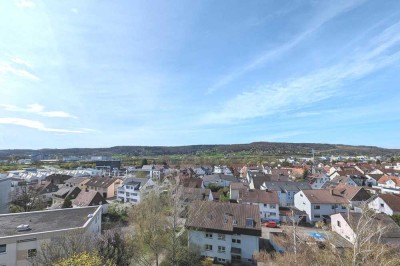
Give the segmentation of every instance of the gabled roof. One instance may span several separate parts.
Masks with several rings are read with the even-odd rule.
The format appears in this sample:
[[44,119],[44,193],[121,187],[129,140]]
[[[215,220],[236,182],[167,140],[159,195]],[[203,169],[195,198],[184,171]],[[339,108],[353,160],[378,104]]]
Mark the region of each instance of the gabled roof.
[[347,200],[352,201],[366,201],[371,198],[371,196],[363,187],[355,186],[340,184],[333,190],[335,194],[340,195],[346,198]]
[[95,191],[84,191],[84,190],[80,192],[76,198],[72,200],[72,204],[81,207],[85,206],[89,206],[98,205],[107,204],[107,201],[103,198],[99,192]]
[[90,187],[96,187],[107,188],[113,184],[113,183],[122,179],[115,177],[116,178],[100,177],[93,177],[95,178],[91,178],[86,184],[86,186]]
[[230,184],[230,188],[233,190],[248,189],[248,185],[247,187],[244,183],[240,182],[233,182],[231,183]]
[[266,181],[265,184],[268,190],[277,191],[298,191],[306,189],[311,189],[311,187],[309,183],[304,181],[300,182],[294,181],[286,181],[288,182],[282,181]]
[[239,194],[239,202],[248,203],[255,203],[274,204],[279,204],[279,200],[278,195],[276,191],[268,191],[260,190],[256,189],[258,190],[241,190]]
[[394,212],[400,212],[400,197],[399,195],[387,194],[381,194],[377,196],[380,197],[393,211]]
[[[400,228],[388,215],[379,213],[380,214],[375,214],[375,216],[373,216],[375,221],[376,227],[378,227],[378,223],[386,228],[383,233],[382,237],[384,242],[386,242],[385,240],[392,238],[400,238]],[[348,213],[340,213],[340,214],[352,229],[355,228],[358,222],[362,217],[361,213],[350,212]]]
[[202,178],[204,180],[202,181],[210,182],[215,181],[220,179],[232,182],[236,182],[239,180],[235,177],[230,175],[218,174],[215,174],[211,175],[207,175]]
[[233,234],[236,233],[251,235],[261,236],[261,229],[259,211],[259,207],[255,205],[241,204],[218,202],[197,201],[190,204],[189,215],[185,225],[190,228],[194,228],[198,230],[211,231],[219,231]]
[[197,188],[185,187],[180,187],[179,190],[181,194],[180,197],[183,200],[191,202],[196,200],[203,201],[201,200],[205,200],[209,197],[210,189]]
[[313,204],[318,204],[316,203],[323,204],[348,204],[348,200],[344,197],[340,195],[335,194],[332,189],[319,189],[315,190],[302,190],[302,191],[309,201]]
[[385,175],[381,177],[378,181],[379,184],[386,184],[387,181],[391,180],[397,185],[395,186],[400,186],[400,178],[395,176],[387,176]]
[[64,183],[75,183],[73,184],[81,183],[87,181],[91,180],[90,179],[89,177],[73,177],[71,178],[70,178],[64,181]]
[[149,179],[145,178],[139,178],[129,177],[124,180],[122,184],[125,185],[134,186],[138,188],[136,189],[139,189],[147,183]]

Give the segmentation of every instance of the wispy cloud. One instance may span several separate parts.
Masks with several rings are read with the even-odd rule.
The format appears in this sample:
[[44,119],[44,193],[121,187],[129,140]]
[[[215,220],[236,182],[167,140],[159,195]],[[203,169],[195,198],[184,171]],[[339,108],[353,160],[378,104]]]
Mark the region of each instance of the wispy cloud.
[[6,104],[0,104],[0,108],[1,108],[6,111],[13,112],[31,113],[46,117],[59,118],[77,118],[77,117],[73,115],[63,111],[45,111],[45,107],[39,104],[31,104],[29,105],[25,108],[18,107],[14,105]]
[[268,50],[254,58],[254,59],[244,65],[239,67],[235,70],[227,74],[222,76],[217,82],[207,89],[207,94],[210,94],[222,87],[230,83],[236,79],[247,73],[264,65],[268,62],[277,58],[288,52],[308,37],[319,29],[325,24],[336,17],[356,7],[365,1],[363,0],[353,2],[349,1],[343,2],[343,4],[336,4],[329,8],[323,9],[312,22],[305,31],[301,32],[292,39],[285,43],[281,45],[277,48],[272,50]]
[[21,59],[20,57],[14,56],[10,56],[10,60],[15,63],[21,65],[31,68],[32,66],[32,64],[26,60]]
[[17,7],[22,8],[32,8],[36,6],[37,5],[33,2],[28,0],[21,0],[17,2],[16,5]]
[[287,81],[286,83],[282,83],[261,86],[251,91],[244,92],[236,96],[223,105],[221,111],[211,112],[205,115],[202,120],[203,123],[230,123],[246,119],[261,117],[281,112],[285,112],[298,109],[304,106],[330,98],[338,93],[344,82],[358,79],[400,60],[400,51],[397,45],[400,44],[400,22],[399,22],[387,28],[381,33],[374,38],[360,50],[347,60],[345,60],[331,67],[320,70],[307,76]]
[[41,80],[37,76],[23,69],[19,69],[10,65],[10,64],[4,62],[0,62],[0,74],[12,74],[21,77],[36,81]]
[[20,118],[6,117],[2,118],[0,118],[0,124],[2,124],[15,125],[29,128],[47,132],[68,133],[73,133],[77,134],[86,133],[88,132],[84,130],[74,130],[58,128],[54,128],[46,127],[42,122],[38,121]]

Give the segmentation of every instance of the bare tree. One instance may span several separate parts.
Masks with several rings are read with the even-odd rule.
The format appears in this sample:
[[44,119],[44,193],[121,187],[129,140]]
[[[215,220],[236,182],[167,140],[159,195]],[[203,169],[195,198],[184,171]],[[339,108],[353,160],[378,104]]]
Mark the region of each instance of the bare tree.
[[33,185],[31,185],[25,182],[18,186],[16,190],[15,191],[11,193],[11,203],[16,206],[20,208],[23,212],[29,212],[35,210],[42,209],[45,207],[46,203],[43,201],[41,193],[41,188],[37,186]]

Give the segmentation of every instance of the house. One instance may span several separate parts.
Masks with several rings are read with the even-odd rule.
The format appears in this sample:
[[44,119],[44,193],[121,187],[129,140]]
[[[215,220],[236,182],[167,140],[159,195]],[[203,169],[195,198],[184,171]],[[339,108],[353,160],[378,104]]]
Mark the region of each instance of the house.
[[57,185],[60,184],[64,184],[65,180],[69,179],[73,176],[69,175],[61,174],[51,174],[46,177],[45,180],[48,181],[52,182],[52,183]]
[[67,197],[69,197],[71,200],[76,198],[81,191],[82,190],[78,187],[61,187],[57,192],[53,193],[52,198],[52,207],[61,207]]
[[298,192],[303,189],[311,189],[311,186],[307,183],[309,182],[286,181],[288,182],[282,181],[268,181],[263,183],[263,185],[259,188],[262,190],[277,191],[279,199],[279,203],[280,207],[294,206],[294,195]]
[[333,191],[336,195],[344,196],[343,197],[347,199],[351,207],[353,208],[362,206],[362,204],[367,202],[371,197],[367,190],[362,187],[357,186],[345,185],[341,184],[334,188]]
[[180,194],[180,200],[186,204],[196,201],[213,201],[213,199],[212,194],[210,189],[198,188],[184,187],[180,187],[178,190]]
[[141,178],[127,177],[118,188],[117,199],[117,200],[123,202],[128,202],[132,204],[137,204],[141,202],[141,200],[146,193],[155,187],[156,183],[151,178],[145,179],[147,178]]
[[347,199],[342,195],[336,194],[333,189],[320,189],[318,190],[302,190],[295,194],[294,198],[294,204],[296,208],[307,213],[307,222],[312,223],[319,221],[323,221],[325,222],[329,220],[329,216],[336,213],[343,212],[347,212],[347,207],[349,203]]
[[332,231],[337,232],[341,236],[351,243],[354,244],[357,237],[357,228],[361,228],[363,224],[369,226],[373,225],[373,228],[369,228],[372,230],[379,230],[379,228],[384,228],[382,235],[379,237],[374,237],[370,240],[382,243],[392,245],[398,248],[400,244],[400,228],[388,215],[384,214],[377,214],[371,218],[375,221],[369,223],[361,221],[363,214],[359,213],[350,212],[348,213],[341,213],[335,214],[331,216],[331,223]]
[[103,213],[107,213],[108,207],[108,203],[100,193],[95,191],[88,191],[82,190],[75,199],[72,200],[72,204],[73,208],[81,207],[94,206],[102,206],[102,211]]
[[69,234],[82,234],[86,233],[100,236],[101,232],[101,207],[87,207],[83,208],[74,208],[51,210],[30,212],[28,213],[17,213],[0,215],[0,265],[13,265],[20,266],[31,265],[28,260],[33,260],[40,250],[42,245],[51,241]]
[[52,196],[54,192],[58,191],[58,186],[53,183],[49,181],[43,181],[43,180],[35,186],[36,188],[39,192],[42,199],[43,200],[51,200]]
[[9,178],[6,176],[1,176],[0,179],[0,214],[4,214],[9,212],[9,205],[11,200],[10,195],[11,197],[11,178]]
[[180,178],[179,183],[179,185],[190,188],[204,188],[204,186],[203,179],[199,178]]
[[262,173],[260,172],[248,172],[248,173],[249,185],[250,189],[260,189],[260,188],[264,182],[271,181],[271,175]]
[[326,183],[331,180],[327,174],[320,174],[316,176],[311,178],[309,183],[312,189],[321,189],[324,185]]
[[230,183],[233,182],[238,182],[238,179],[235,177],[231,175],[217,174],[213,174],[211,175],[206,175],[202,178],[204,186],[206,187],[210,184],[214,184],[218,186],[225,187],[229,187]]
[[72,177],[72,178],[65,180],[64,183],[66,187],[78,187],[83,190],[87,189],[86,188],[86,183],[91,179],[87,177]]
[[230,200],[236,200],[236,202],[239,198],[239,194],[241,190],[248,190],[248,186],[241,182],[232,182],[230,185],[230,190],[229,194],[230,196]]
[[238,203],[242,204],[246,204],[255,205],[259,207],[259,211],[261,220],[272,220],[279,221],[279,200],[277,191],[253,190],[241,190],[239,193]]
[[111,198],[116,196],[116,192],[118,187],[122,182],[122,179],[117,177],[112,178],[106,177],[92,177],[86,184],[87,189],[97,191],[101,194],[103,198]]
[[378,184],[377,188],[380,188],[383,194],[384,193],[389,193],[400,194],[400,177],[383,175],[377,182]]
[[373,210],[377,213],[384,213],[391,216],[396,214],[400,214],[400,195],[390,194],[377,194],[379,195],[374,195],[368,202],[368,207]]
[[259,238],[261,235],[261,226],[258,206],[252,205],[215,202],[197,201],[190,204],[189,215],[186,224],[188,235],[189,246],[197,246],[200,250],[202,256],[213,258],[216,263],[245,262],[252,262],[254,253],[259,251]]

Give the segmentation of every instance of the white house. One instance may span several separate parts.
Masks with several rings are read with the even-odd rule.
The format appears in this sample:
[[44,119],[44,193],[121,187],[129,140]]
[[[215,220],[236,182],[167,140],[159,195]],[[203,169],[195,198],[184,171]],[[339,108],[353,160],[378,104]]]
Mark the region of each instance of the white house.
[[384,213],[391,216],[395,214],[400,214],[400,197],[399,195],[389,194],[380,194],[372,197],[368,203],[368,207],[373,210],[377,213]]
[[[366,223],[360,220],[363,214],[361,213],[347,212],[349,213],[341,213],[335,214],[331,216],[331,223],[332,231],[337,233],[351,243],[354,244],[357,237],[357,228],[361,225],[365,225]],[[382,236],[379,239],[373,238],[371,239],[383,243],[388,244],[392,244],[397,247],[400,243],[400,228],[388,215],[384,214],[377,214],[374,218],[373,226],[376,231],[379,227],[384,228]]]
[[263,190],[273,191],[277,191],[279,199],[279,203],[280,207],[283,207],[294,206],[294,195],[301,190],[304,190],[311,189],[311,186],[306,182],[284,181],[266,181],[268,182],[264,182],[262,186],[260,186],[260,189]]
[[384,175],[377,181],[378,185],[374,187],[381,189],[380,190],[384,193],[389,193],[400,194],[400,177],[392,176],[388,176]]
[[0,265],[13,266],[25,266],[32,265],[29,261],[34,259],[40,250],[43,243],[47,243],[54,238],[60,237],[70,233],[88,234],[92,234],[100,236],[101,232],[101,207],[87,207],[83,208],[71,208],[23,213],[8,214],[0,215]]
[[155,188],[156,183],[151,178],[147,179],[143,178],[136,178],[130,177],[126,179],[125,179],[122,184],[118,187],[117,194],[117,200],[123,202],[129,202],[132,204],[138,204],[146,193],[152,189]]
[[245,262],[252,262],[254,253],[259,251],[259,238],[261,235],[261,226],[258,206],[252,205],[228,203],[216,202],[195,202],[191,204],[189,211],[189,216],[186,222],[186,226],[189,233],[189,245],[199,247],[202,256],[213,258],[216,263]]
[[307,222],[314,223],[318,221],[326,221],[330,219],[330,215],[341,212],[346,212],[349,203],[347,199],[341,195],[337,195],[332,189],[321,189],[317,190],[303,190],[295,194],[294,198],[295,207],[301,211],[307,212]]
[[238,203],[245,204],[255,205],[259,207],[260,216],[261,220],[272,220],[279,221],[279,202],[278,193],[275,191],[253,190],[240,190],[239,196]]
[[312,189],[321,189],[326,182],[330,181],[330,179],[328,175],[326,174],[321,174],[317,176],[312,178],[310,182],[310,185]]

